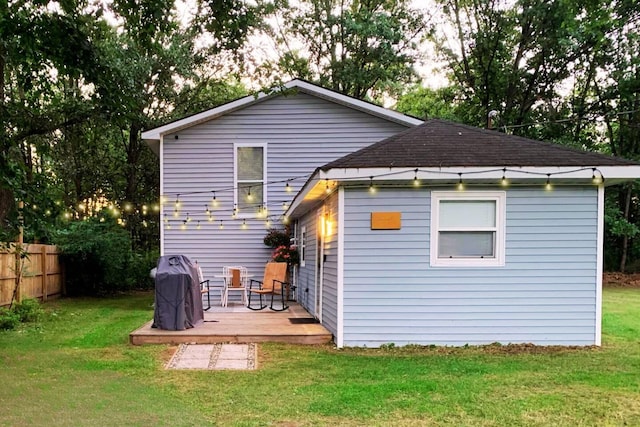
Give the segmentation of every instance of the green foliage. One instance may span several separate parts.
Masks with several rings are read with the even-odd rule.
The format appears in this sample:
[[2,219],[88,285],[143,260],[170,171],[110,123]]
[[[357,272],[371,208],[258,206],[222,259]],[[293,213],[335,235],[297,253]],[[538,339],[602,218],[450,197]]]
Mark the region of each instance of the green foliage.
[[129,234],[112,220],[91,218],[85,221],[71,222],[66,229],[58,231],[54,237],[54,242],[61,250],[61,260],[64,264],[67,290],[69,295],[97,295],[130,289],[133,285],[128,273],[132,255],[131,244]]
[[[279,68],[289,75],[312,80],[339,92],[361,99],[371,99],[382,101],[385,96],[394,95],[402,91],[402,85],[415,79],[414,63],[418,55],[417,44],[427,27],[426,16],[410,7],[407,0],[390,1],[386,0],[361,1],[353,0],[344,1],[307,0],[286,5],[282,11],[283,23],[272,35],[280,45],[282,52]],[[295,50],[293,40],[299,41],[304,48]]]
[[20,302],[15,304],[12,309],[14,313],[18,315],[20,322],[35,322],[41,320],[44,314],[44,312],[39,303],[37,299],[25,299]]
[[13,330],[19,325],[20,321],[20,315],[14,311],[0,306],[0,330]]
[[456,107],[457,97],[453,87],[447,87],[435,89],[426,87],[416,86],[405,93],[399,98],[395,108],[401,112],[424,120],[434,118],[443,119],[460,122],[463,120],[456,114]]
[[128,264],[127,279],[128,287],[132,289],[138,289],[142,290],[149,289],[153,289],[154,285],[154,281],[150,278],[149,274],[150,270],[156,266],[159,255],[159,251],[155,250],[143,251],[138,250],[138,251],[132,253]]
[[281,246],[289,246],[291,237],[289,230],[285,230],[275,229],[271,228],[273,229],[269,229],[263,240],[264,243],[267,247],[274,248]]

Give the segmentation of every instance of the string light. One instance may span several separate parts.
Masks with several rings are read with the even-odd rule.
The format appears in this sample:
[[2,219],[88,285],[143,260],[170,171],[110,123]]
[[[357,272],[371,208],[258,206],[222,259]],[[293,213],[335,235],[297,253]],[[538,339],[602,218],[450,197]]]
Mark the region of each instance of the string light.
[[288,193],[292,192],[292,187],[290,186],[288,181],[287,180],[285,187],[285,191]]
[[282,209],[286,211],[288,207],[286,202],[284,200],[282,203]]
[[216,193],[217,192],[213,191],[212,202],[211,200],[212,206],[214,208],[218,206],[218,202],[216,198]]
[[223,220],[220,220],[219,227],[220,230],[224,229]]
[[414,187],[418,187],[420,186],[420,182],[418,178],[418,169],[416,168],[414,172],[414,176],[413,183]]
[[545,188],[548,192],[549,191],[552,189],[552,184],[551,186],[550,178],[551,174],[549,173],[547,173],[547,178],[545,186]]
[[252,201],[253,199],[253,197],[251,193],[251,186],[249,186],[248,189],[247,195],[247,199],[248,201]]
[[197,221],[196,229],[200,230],[201,228],[200,220]]
[[183,222],[180,228],[182,229],[180,230],[184,230],[183,231],[187,229],[187,220],[183,220]]
[[328,195],[329,194],[331,190],[329,186],[329,180],[327,179],[325,179],[325,191]]
[[592,168],[592,182],[596,185],[602,184],[604,181],[604,177],[603,177],[601,172],[598,170],[598,174],[600,175],[596,175],[596,168]]
[[460,191],[464,190],[464,184],[462,178],[462,173],[458,173],[459,177],[459,181],[457,185],[457,189]]
[[248,226],[246,222],[246,219],[243,219],[243,221],[241,227],[243,230],[248,228]]
[[501,180],[501,185],[504,187],[508,186],[508,180],[506,178],[506,168],[503,168],[503,174]]
[[270,228],[271,224],[269,219],[267,218],[265,222],[265,228],[268,228],[266,229]]
[[180,194],[177,194],[177,195],[175,203],[175,209],[178,210],[180,206],[180,199],[179,201]]
[[376,190],[373,184],[373,176],[370,176],[370,180],[369,191],[372,195],[373,194],[377,191]]

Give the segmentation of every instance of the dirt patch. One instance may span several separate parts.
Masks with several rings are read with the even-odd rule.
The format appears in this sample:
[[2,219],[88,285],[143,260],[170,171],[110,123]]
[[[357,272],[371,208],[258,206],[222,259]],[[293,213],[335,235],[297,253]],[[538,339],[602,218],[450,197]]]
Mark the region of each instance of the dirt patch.
[[603,273],[603,287],[609,287],[614,288],[618,287],[629,288],[640,288],[640,273],[628,274],[613,272]]

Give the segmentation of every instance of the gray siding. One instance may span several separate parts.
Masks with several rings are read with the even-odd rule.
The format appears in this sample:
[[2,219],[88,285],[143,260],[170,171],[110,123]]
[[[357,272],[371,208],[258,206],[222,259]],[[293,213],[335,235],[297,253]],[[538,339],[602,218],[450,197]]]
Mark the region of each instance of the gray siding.
[[[426,189],[382,189],[374,196],[361,189],[347,190],[345,196],[344,277],[344,345],[375,347],[385,343],[451,345],[529,342],[537,344],[590,345],[595,343],[597,228],[597,189],[592,187],[558,187],[550,193],[536,187],[507,190],[506,211],[506,266],[491,268],[430,268],[429,262],[430,192]],[[403,227],[399,230],[370,230],[371,211],[401,211]]]
[[[163,208],[171,222],[171,230],[165,227],[162,245],[165,254],[183,254],[199,261],[207,278],[219,273],[224,265],[246,265],[251,273],[260,278],[265,263],[270,259],[270,251],[261,243],[265,233],[265,220],[247,219],[248,230],[239,229],[243,219],[232,220],[233,198],[233,149],[234,143],[267,143],[267,181],[279,181],[301,176],[302,179],[291,182],[292,193],[285,192],[285,183],[269,184],[267,190],[269,212],[276,216],[282,213],[282,201],[290,201],[303,184],[306,178],[315,168],[370,144],[406,129],[406,127],[324,100],[301,93],[296,95],[276,97],[165,137],[163,144],[163,194],[183,193],[180,199],[182,205],[178,218],[173,218],[173,195],[169,197]],[[212,190],[216,190],[216,197],[221,206],[214,213],[216,222],[208,223],[204,207],[211,202]],[[191,220],[185,231],[179,226],[188,213]],[[197,196],[184,193],[204,191]],[[218,228],[221,218],[224,225],[223,231]],[[199,219],[201,229],[195,229]]]

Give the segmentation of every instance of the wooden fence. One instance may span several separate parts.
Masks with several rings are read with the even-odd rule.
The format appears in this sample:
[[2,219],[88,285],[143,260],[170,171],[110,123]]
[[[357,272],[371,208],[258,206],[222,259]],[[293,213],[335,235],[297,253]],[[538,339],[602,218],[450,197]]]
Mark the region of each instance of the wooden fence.
[[[19,288],[19,295],[23,298],[37,298],[45,302],[48,298],[60,296],[63,292],[63,274],[61,265],[59,261],[59,252],[56,246],[37,244],[23,244],[24,251],[27,255],[23,260],[22,275]],[[9,305],[16,285],[16,258],[14,253],[7,251],[0,251],[0,306]]]

